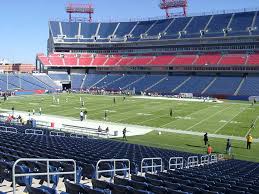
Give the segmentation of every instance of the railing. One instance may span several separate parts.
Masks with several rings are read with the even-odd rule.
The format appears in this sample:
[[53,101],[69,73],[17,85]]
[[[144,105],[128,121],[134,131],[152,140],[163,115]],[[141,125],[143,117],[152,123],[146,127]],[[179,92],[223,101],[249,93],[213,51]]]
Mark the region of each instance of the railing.
[[208,155],[203,155],[205,156],[201,156],[201,159],[200,164],[203,165],[211,163],[210,162],[210,156]]
[[[73,174],[74,176],[74,182],[76,182],[76,164],[75,160],[71,159],[41,159],[25,158],[21,158],[14,162],[12,169],[13,188],[13,194],[16,194],[16,177],[35,176],[47,176],[47,182],[48,188],[50,185],[50,176],[53,175],[68,175]],[[46,162],[47,164],[47,166],[46,173],[32,173],[16,174],[15,170],[18,163],[20,163],[21,162]],[[50,167],[49,163],[52,162],[69,162],[73,163],[74,167],[74,171],[62,172],[50,172]]]
[[85,137],[83,135],[77,134],[70,134],[70,137],[74,138],[78,138],[83,139]]
[[[100,173],[113,172],[113,176],[110,178],[113,178],[116,174],[116,172],[122,172],[127,171],[128,173],[128,179],[130,175],[130,161],[127,159],[101,159],[103,160],[99,160],[96,165],[96,179],[99,179],[99,175]],[[113,163],[113,169],[101,170],[99,170],[99,164],[101,163]],[[116,169],[116,163],[118,163],[119,162],[126,162],[128,164],[127,167],[119,169]]]
[[224,155],[222,154],[218,154],[218,162],[220,160],[224,160]]
[[50,136],[54,136],[65,137],[65,133],[61,132],[51,131],[50,134]]
[[42,130],[30,129],[26,129],[25,132],[25,134],[34,135],[40,135],[40,136],[44,135],[44,132]]
[[[183,169],[184,165],[184,161],[183,157],[172,157],[171,159],[170,157],[169,164],[169,168],[167,169],[171,170],[178,169]],[[173,167],[175,168],[172,168]]]
[[[164,171],[163,170],[162,158],[143,158],[141,162],[141,174],[143,174],[143,169],[147,169],[151,168],[151,173],[154,173],[155,172],[155,168],[159,167],[160,168],[160,172]],[[144,165],[144,161],[145,162],[147,161],[151,161],[151,165]],[[160,164],[157,164],[153,162],[156,161],[160,162]]]
[[217,155],[215,154],[211,155],[210,156],[210,163],[216,163],[218,160]]
[[1,132],[10,133],[17,133],[17,129],[13,127],[0,126],[0,130]]
[[189,158],[188,156],[187,165],[189,167],[195,167],[199,165],[199,163],[198,156],[190,156]]

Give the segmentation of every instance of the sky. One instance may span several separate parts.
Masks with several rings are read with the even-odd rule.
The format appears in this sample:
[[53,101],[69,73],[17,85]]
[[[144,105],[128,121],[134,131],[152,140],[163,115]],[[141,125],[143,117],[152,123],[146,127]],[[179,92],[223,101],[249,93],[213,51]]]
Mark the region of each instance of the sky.
[[[131,18],[146,18],[150,17],[163,16],[165,13],[158,8],[159,0],[88,0],[84,1],[80,0],[1,0],[0,11],[0,60],[4,58],[14,63],[35,63],[35,57],[37,53],[46,53],[47,48],[48,30],[48,20],[63,19],[69,18],[65,12],[65,6],[67,2],[80,3],[87,3],[91,2],[95,8],[95,12],[94,19],[99,21],[106,20],[115,19],[117,20]],[[227,10],[249,8],[259,8],[259,0],[189,0],[188,13],[198,13],[222,10]]]

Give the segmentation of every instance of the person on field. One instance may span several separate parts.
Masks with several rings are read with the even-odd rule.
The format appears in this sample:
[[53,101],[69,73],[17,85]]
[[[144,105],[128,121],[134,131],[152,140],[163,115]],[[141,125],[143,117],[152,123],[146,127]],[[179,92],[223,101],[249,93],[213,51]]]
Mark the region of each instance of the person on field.
[[170,117],[174,116],[173,115],[173,111],[171,107],[170,112]]
[[249,136],[248,134],[246,138],[247,140],[247,149],[251,149],[251,145],[253,141],[253,138],[250,133]]
[[40,106],[39,111],[39,115],[43,114],[42,113],[42,108]]
[[127,131],[125,127],[123,130],[123,140],[127,141],[126,133]]
[[83,113],[84,113],[84,119],[87,120],[87,115],[88,113],[86,109]]
[[114,97],[113,99],[113,103],[116,104],[116,98]]
[[212,145],[211,147],[209,143],[208,145],[207,152],[207,154],[211,155],[209,154],[212,154],[213,150]]
[[204,135],[204,143],[206,146],[209,140],[208,138],[208,134],[206,132]]
[[105,111],[104,115],[104,119],[106,122],[107,118],[107,111]]
[[125,95],[124,97],[123,95],[123,101],[127,100],[126,99]]
[[100,125],[97,130],[99,133],[102,132],[102,129]]
[[33,115],[35,115],[35,109],[33,109],[32,112]]
[[83,121],[84,115],[82,110],[80,113],[80,121]]
[[231,144],[231,140],[229,139],[227,139],[226,150],[226,154],[231,155],[232,145]]
[[14,115],[14,105],[12,108],[12,115]]
[[109,128],[108,126],[105,130],[106,133],[108,138],[109,138]]

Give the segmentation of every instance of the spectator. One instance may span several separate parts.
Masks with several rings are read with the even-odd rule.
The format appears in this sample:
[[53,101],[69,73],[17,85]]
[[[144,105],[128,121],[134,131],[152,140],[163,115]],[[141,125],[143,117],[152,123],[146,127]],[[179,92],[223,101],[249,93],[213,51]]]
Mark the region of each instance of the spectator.
[[208,141],[208,134],[206,132],[204,135],[204,144],[207,145]]
[[209,154],[210,155],[213,151],[212,145],[211,147],[208,143],[207,154]]
[[230,139],[227,139],[226,150],[226,154],[230,155],[231,153],[232,148],[231,141]]
[[100,127],[99,125],[98,130],[99,133],[102,132],[101,125]]
[[253,141],[253,138],[250,133],[246,138],[247,140],[247,149],[251,149],[251,145]]

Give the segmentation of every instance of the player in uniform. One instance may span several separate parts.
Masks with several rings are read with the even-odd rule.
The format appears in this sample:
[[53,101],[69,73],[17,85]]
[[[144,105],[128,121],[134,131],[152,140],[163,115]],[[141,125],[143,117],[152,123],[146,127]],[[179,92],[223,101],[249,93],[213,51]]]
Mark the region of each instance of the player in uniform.
[[173,115],[173,111],[171,107],[170,112],[170,117],[174,116]]

